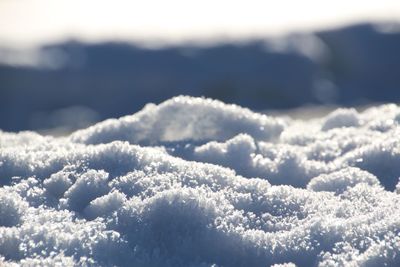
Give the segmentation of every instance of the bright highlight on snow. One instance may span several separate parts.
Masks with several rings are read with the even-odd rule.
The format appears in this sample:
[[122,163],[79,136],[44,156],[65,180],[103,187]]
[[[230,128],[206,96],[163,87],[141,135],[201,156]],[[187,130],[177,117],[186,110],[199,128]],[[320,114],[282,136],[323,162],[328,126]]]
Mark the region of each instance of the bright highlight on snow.
[[360,113],[352,109],[338,109],[324,118],[305,121],[271,117],[236,106],[208,99],[180,96],[157,105],[150,104],[137,114],[105,121],[65,137],[55,138],[31,132],[12,133],[0,132],[0,265],[15,266],[175,266],[400,266],[400,126],[400,107],[392,104],[374,107]]

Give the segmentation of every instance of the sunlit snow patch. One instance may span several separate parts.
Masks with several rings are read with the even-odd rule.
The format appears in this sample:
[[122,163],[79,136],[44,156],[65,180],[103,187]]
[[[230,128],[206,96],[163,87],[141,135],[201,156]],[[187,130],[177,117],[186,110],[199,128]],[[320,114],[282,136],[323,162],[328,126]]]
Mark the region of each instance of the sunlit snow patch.
[[303,121],[269,117],[237,106],[202,98],[178,97],[157,105],[150,104],[137,114],[105,121],[65,137],[53,138],[29,132],[13,133],[0,133],[0,265],[16,266],[169,266],[400,266],[400,196],[399,192],[400,162],[400,108],[395,105],[378,106],[359,113],[351,108],[334,111],[325,118]]

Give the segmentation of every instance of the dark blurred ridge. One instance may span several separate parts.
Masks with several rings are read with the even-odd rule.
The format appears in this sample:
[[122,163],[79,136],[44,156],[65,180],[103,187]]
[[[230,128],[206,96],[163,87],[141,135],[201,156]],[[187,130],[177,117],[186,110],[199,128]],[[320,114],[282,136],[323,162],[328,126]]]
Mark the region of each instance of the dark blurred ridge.
[[210,97],[252,108],[256,110],[293,108],[308,104],[360,105],[375,102],[400,102],[400,32],[385,32],[368,23],[344,28],[307,34],[294,34],[278,39],[254,40],[241,43],[228,43],[205,47],[190,45],[153,49],[122,43],[87,44],[74,41],[50,45],[41,48],[35,64],[0,64],[0,129],[10,131],[51,128],[62,125],[78,128],[94,121],[133,113],[149,102],[159,102],[180,94]]

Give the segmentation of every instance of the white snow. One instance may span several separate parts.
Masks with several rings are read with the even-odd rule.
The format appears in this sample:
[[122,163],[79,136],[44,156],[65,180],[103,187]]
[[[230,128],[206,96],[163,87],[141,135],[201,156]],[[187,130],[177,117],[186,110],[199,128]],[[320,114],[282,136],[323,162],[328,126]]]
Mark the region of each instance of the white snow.
[[269,117],[240,107],[202,98],[178,97],[157,105],[150,104],[137,114],[105,121],[67,136],[56,138],[29,132],[13,133],[0,132],[0,265],[13,266],[295,266],[400,266],[400,138],[400,107],[392,104],[374,107],[360,113],[352,109],[340,109],[323,118],[304,121]]
[[360,121],[359,116],[356,110],[354,109],[337,109],[337,110],[328,115],[322,125],[322,130],[326,131],[334,128],[351,127],[356,127],[360,125]]

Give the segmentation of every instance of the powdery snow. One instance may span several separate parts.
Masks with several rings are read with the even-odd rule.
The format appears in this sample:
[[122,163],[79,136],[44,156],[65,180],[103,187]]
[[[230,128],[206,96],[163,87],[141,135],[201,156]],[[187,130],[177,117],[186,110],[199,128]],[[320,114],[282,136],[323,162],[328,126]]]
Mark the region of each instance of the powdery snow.
[[305,121],[269,117],[240,107],[202,98],[176,97],[157,106],[152,103],[136,114],[103,122],[60,138],[49,137],[30,132],[12,133],[0,132],[0,265],[23,266],[253,266],[400,266],[400,138],[400,107],[393,105],[374,107],[360,113],[353,109],[340,109],[323,118]]

